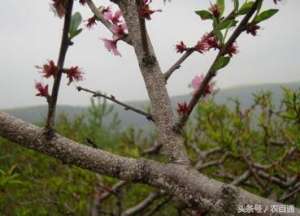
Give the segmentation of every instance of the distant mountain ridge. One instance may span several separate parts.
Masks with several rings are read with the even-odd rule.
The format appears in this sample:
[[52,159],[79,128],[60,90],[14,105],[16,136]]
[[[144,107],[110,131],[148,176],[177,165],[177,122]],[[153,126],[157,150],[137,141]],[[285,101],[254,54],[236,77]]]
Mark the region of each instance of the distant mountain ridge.
[[[299,82],[283,83],[267,84],[253,85],[241,86],[223,89],[215,94],[215,99],[216,103],[221,104],[230,104],[230,98],[238,99],[241,103],[241,107],[246,107],[250,106],[253,100],[252,94],[261,91],[269,91],[273,93],[273,100],[275,105],[280,103],[282,96],[282,87],[294,89],[300,88],[300,80]],[[42,106],[37,106],[2,110],[9,113],[26,121],[34,123],[42,122],[46,115],[47,109],[47,105],[40,105]],[[126,111],[121,107],[117,105],[113,104],[115,112],[116,110],[122,123],[122,127],[134,126],[135,127],[144,128],[148,121],[144,117],[130,111]],[[61,113],[66,113],[71,118],[75,116],[83,113],[87,111],[87,106],[78,106],[60,105],[57,109],[58,116]],[[171,98],[172,105],[174,109],[175,109],[178,102],[188,101],[192,95],[187,95],[175,96]],[[143,109],[150,103],[146,101],[132,101],[128,102],[136,107]],[[109,121],[110,117],[106,120]]]

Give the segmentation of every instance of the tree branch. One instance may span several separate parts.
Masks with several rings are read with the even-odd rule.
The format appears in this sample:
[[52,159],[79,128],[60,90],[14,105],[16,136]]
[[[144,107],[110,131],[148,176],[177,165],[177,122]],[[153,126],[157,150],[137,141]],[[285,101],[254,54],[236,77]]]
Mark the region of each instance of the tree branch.
[[135,215],[141,212],[147,208],[149,206],[157,199],[159,198],[161,194],[158,192],[151,192],[143,201],[139,203],[135,206],[128,209],[124,212],[123,212],[121,216],[128,216]]
[[125,110],[130,110],[134,112],[144,116],[148,120],[153,121],[151,114],[147,113],[142,110],[136,108],[128,104],[122,102],[116,99],[113,95],[109,96],[106,95],[99,92],[93,91],[89,89],[78,86],[77,89],[79,91],[84,91],[92,94],[94,98],[95,97],[102,97],[119,105],[123,107],[124,107]]
[[221,57],[226,54],[228,47],[232,45],[244,30],[247,24],[255,12],[258,6],[260,0],[256,0],[252,7],[242,20],[231,36],[226,43],[221,49],[215,59],[208,71],[200,86],[196,92],[194,94],[188,105],[188,110],[179,120],[174,127],[175,131],[180,132],[186,123],[195,106],[196,106],[200,98],[205,94],[205,90],[210,82],[215,75],[216,77],[217,70],[215,70],[215,66],[219,59]]
[[172,65],[164,74],[166,84],[168,80],[175,71],[180,68],[182,63],[196,50],[192,48],[188,49],[174,64],[175,65]]
[[58,60],[57,65],[57,73],[55,76],[55,78],[52,90],[51,97],[49,98],[48,107],[48,114],[47,118],[46,127],[49,131],[53,129],[55,122],[55,115],[57,100],[63,69],[65,59],[68,48],[71,44],[68,36],[70,25],[72,15],[73,1],[74,0],[68,0],[66,4],[66,9],[64,21],[63,33],[61,43]]
[[[194,47],[186,50],[184,54],[164,73],[166,84],[168,80],[175,71],[180,68],[182,63],[190,56],[194,53],[195,50]],[[227,20],[233,18],[235,14],[235,12],[234,10],[223,20]],[[212,31],[208,34],[212,34],[214,32]]]
[[147,36],[147,54],[145,57],[145,48],[144,46],[145,42],[142,36],[142,30],[139,22],[140,18],[135,1],[119,1],[119,6],[123,13],[129,31],[129,35],[132,40],[141,73],[142,73],[151,104],[151,113],[158,131],[158,144],[162,146],[162,153],[168,156],[169,160],[172,161],[183,164],[190,164],[184,146],[182,137],[177,134],[173,131],[174,120],[174,116],[169,95],[168,94],[165,84],[165,80],[148,35]]
[[[101,10],[98,9],[92,0],[86,0],[86,2],[88,6],[92,12],[96,17],[110,32],[114,34],[113,27],[113,26],[110,22],[105,19],[101,11]],[[132,45],[132,41],[130,39],[128,35],[127,35],[120,40],[122,40],[127,43],[127,44]]]
[[[75,165],[85,169],[93,171],[97,173],[114,177],[128,181],[145,183],[159,189],[163,189],[168,193],[176,196],[186,203],[190,207],[206,210],[214,208],[213,200],[218,200],[224,188],[224,184],[215,180],[210,179],[191,168],[185,166],[174,164],[163,164],[155,161],[142,159],[134,159],[115,155],[104,151],[79,144],[58,134],[54,134],[53,139],[46,139],[43,129],[23,121],[3,112],[0,112],[0,136],[23,146],[48,155],[58,159],[67,164]],[[238,189],[238,205],[249,204],[260,204],[266,206],[274,205],[278,203],[272,201],[255,195],[245,191],[242,189]],[[295,216],[300,215],[300,210],[296,209],[294,214],[289,214]],[[262,216],[271,216],[272,212],[261,213]],[[280,216],[285,214],[278,213]]]

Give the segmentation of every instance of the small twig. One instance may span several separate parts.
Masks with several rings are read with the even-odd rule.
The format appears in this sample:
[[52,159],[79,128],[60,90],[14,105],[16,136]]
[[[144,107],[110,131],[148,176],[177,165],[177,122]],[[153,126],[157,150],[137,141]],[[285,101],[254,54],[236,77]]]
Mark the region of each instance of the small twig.
[[77,89],[79,91],[84,91],[92,94],[94,98],[95,97],[102,97],[119,105],[123,107],[124,107],[125,110],[130,110],[141,115],[145,116],[147,120],[151,121],[155,121],[154,120],[150,113],[145,112],[142,110],[136,108],[132,106],[122,102],[116,99],[113,95],[109,96],[106,95],[99,92],[93,91],[89,89],[78,86]]
[[174,65],[171,66],[169,70],[164,73],[165,80],[166,84],[168,80],[175,71],[181,67],[181,64],[196,50],[193,48],[191,48],[187,50],[174,64]]
[[293,196],[297,194],[298,193],[300,193],[300,184],[298,185],[289,193],[285,194],[277,201],[282,202],[283,202],[289,199]]
[[208,157],[213,154],[219,153],[223,151],[225,151],[220,147],[217,147],[203,151],[198,152],[199,156],[198,155],[199,161],[201,161],[199,160],[203,161]]
[[279,186],[283,188],[287,188],[293,184],[291,183],[295,183],[291,181],[285,181],[277,177],[273,176],[262,170],[258,170],[257,173],[257,175],[264,179],[268,180],[270,182]]
[[46,127],[50,132],[53,128],[55,123],[55,115],[57,100],[63,69],[65,59],[68,48],[71,44],[68,36],[70,25],[72,14],[73,4],[73,0],[69,0],[66,5],[66,9],[64,21],[63,33],[61,43],[58,60],[57,65],[57,74],[56,74],[52,90],[51,97],[49,98],[48,107],[48,113],[46,125]]
[[202,160],[198,161],[198,162],[195,166],[195,167],[198,171],[208,168],[212,166],[217,166],[223,164],[227,158],[228,157],[230,156],[230,153],[226,152],[220,159],[213,161],[208,162],[206,163],[202,163]]
[[[194,48],[190,48],[185,51],[185,52],[170,68],[164,73],[166,84],[168,80],[175,71],[180,68],[182,63],[190,56],[194,53],[195,49]],[[235,11],[234,10],[223,20],[227,20],[230,19],[235,15]],[[214,32],[212,31],[208,34],[212,34]]]
[[246,170],[243,174],[234,179],[230,184],[236,186],[237,186],[244,182],[250,177],[251,173],[249,170]]
[[153,192],[149,194],[143,201],[139,203],[135,206],[128,209],[124,212],[123,211],[122,216],[128,216],[135,215],[140,213],[152,204],[155,200],[159,198],[161,194],[158,192]]
[[172,200],[172,196],[170,196],[164,200],[160,203],[152,210],[145,215],[147,216],[151,216],[155,214],[156,213],[168,203]]
[[250,157],[251,156],[243,155],[243,158],[248,167],[250,172],[253,176],[255,180],[258,184],[258,185],[260,188],[260,189],[264,190],[266,185],[264,183],[261,179],[256,170],[253,166],[252,164],[254,163],[252,161]]
[[220,57],[224,56],[225,55],[227,51],[229,46],[231,46],[245,29],[245,27],[252,16],[255,12],[257,8],[259,0],[255,0],[257,1],[255,2],[250,10],[242,20],[238,26],[234,31],[231,36],[226,43],[221,49],[215,59],[208,71],[199,88],[194,94],[188,105],[188,109],[186,113],[181,117],[174,127],[174,130],[179,133],[186,123],[195,106],[196,106],[200,98],[205,94],[205,90],[212,79],[216,74],[217,70],[215,70],[215,66]]
[[109,191],[107,191],[103,192],[99,198],[99,202],[103,202],[104,200],[108,198],[112,195],[113,195],[121,188],[128,184],[130,182],[124,181],[119,181],[119,182],[112,186],[111,190]]
[[162,146],[162,145],[157,143],[156,141],[153,145],[154,146],[152,146],[148,148],[143,151],[142,151],[141,155],[142,153],[142,157],[144,155],[153,155],[158,154]]

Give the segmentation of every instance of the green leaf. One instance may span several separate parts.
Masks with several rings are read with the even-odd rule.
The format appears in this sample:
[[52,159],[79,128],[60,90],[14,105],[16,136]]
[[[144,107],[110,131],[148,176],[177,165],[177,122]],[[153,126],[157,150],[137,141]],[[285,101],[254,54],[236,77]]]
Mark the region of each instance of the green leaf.
[[214,30],[213,32],[216,37],[217,37],[218,41],[223,42],[224,37],[223,36],[222,32],[218,30]]
[[230,61],[231,58],[229,57],[222,56],[220,57],[219,57],[215,64],[214,63],[213,69],[216,71],[220,69],[225,67]]
[[248,13],[252,7],[254,3],[254,1],[246,1],[241,7],[239,11],[238,10],[238,15],[243,15]]
[[234,11],[237,12],[239,8],[239,0],[232,0],[234,4]]
[[69,35],[70,41],[72,39],[82,32],[82,31],[81,27],[80,29],[78,29],[74,31],[69,33]]
[[80,13],[79,12],[75,12],[77,13],[74,13],[73,17],[72,15],[70,26],[69,33],[74,32],[76,32],[82,21],[82,17]]
[[205,10],[199,10],[194,12],[198,15],[199,15],[202,20],[212,19],[213,17],[213,16],[209,11]]
[[223,0],[217,0],[217,4],[220,10],[220,11],[221,16],[224,12],[225,8],[225,1]]
[[254,22],[257,23],[261,22],[268,19],[274,15],[278,12],[278,9],[271,9],[264,11],[255,17]]
[[216,30],[220,30],[227,29],[236,25],[237,23],[237,21],[233,19],[228,19],[230,20],[225,20],[218,24],[215,28]]

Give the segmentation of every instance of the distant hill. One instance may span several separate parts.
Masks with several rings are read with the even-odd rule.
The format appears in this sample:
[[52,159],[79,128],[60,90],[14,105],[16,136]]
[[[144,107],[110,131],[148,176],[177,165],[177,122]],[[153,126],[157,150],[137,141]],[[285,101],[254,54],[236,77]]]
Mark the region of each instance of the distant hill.
[[[253,93],[257,93],[260,91],[269,91],[273,93],[274,105],[279,104],[282,97],[282,87],[286,87],[294,89],[300,88],[300,82],[294,82],[292,83],[266,84],[257,85],[241,86],[230,88],[224,89],[220,91],[215,95],[215,99],[216,103],[221,104],[225,104],[230,105],[230,98],[234,98],[240,101],[242,107],[247,107],[252,104],[253,98]],[[34,123],[42,122],[46,116],[47,106],[35,106],[29,107],[2,110],[9,113],[26,121]],[[121,107],[114,104],[114,110],[118,113],[119,117],[122,122],[122,127],[134,126],[135,127],[144,128],[148,122],[145,118],[130,111],[126,111]],[[57,113],[66,113],[71,118],[75,116],[83,113],[87,111],[87,107],[62,105],[58,106]],[[181,96],[176,96],[171,98],[173,108],[175,108],[178,102],[188,101],[191,97],[191,95],[183,95]],[[142,109],[143,109],[150,103],[146,101],[132,101],[127,103],[129,103],[133,105]],[[107,121],[109,121],[111,117],[108,117]]]

